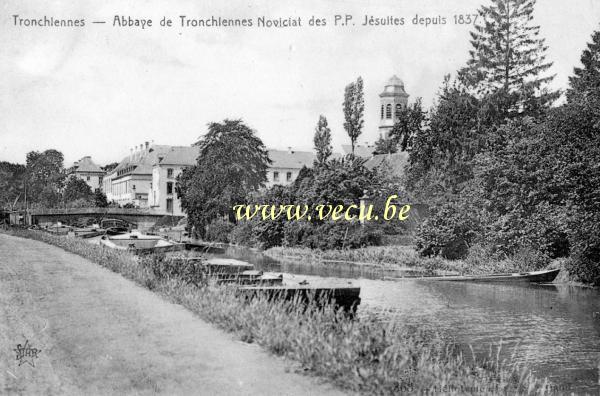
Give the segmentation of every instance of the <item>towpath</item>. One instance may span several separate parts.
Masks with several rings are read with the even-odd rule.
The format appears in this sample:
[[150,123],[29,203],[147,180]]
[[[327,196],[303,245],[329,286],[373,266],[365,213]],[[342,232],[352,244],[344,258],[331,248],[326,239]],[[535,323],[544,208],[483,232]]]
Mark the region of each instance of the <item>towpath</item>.
[[[257,346],[243,343],[203,321],[181,306],[167,302],[157,295],[85,259],[44,243],[0,234],[0,394],[102,394],[307,395],[342,394],[329,385],[318,383],[316,379],[289,372],[284,361],[266,353]],[[21,352],[27,341],[29,355],[17,360],[17,345],[21,344]],[[40,349],[36,357],[32,348]]]

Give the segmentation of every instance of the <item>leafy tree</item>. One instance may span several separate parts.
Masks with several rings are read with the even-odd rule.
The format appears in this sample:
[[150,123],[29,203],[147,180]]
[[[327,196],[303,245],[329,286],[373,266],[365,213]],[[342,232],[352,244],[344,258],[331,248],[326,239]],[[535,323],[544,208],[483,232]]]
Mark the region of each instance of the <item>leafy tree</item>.
[[584,50],[581,56],[581,62],[583,67],[574,69],[574,75],[569,78],[570,85],[570,89],[567,90],[567,96],[570,101],[575,93],[597,92],[600,88],[600,31],[595,31],[592,36],[592,42],[587,44],[587,49]]
[[323,164],[330,157],[332,153],[331,136],[331,131],[328,125],[327,120],[324,115],[320,115],[319,119],[315,132],[313,141],[317,156],[316,160],[317,164]]
[[489,129],[495,120],[488,108],[484,106],[484,101],[480,100],[470,93],[464,86],[457,82],[450,82],[450,77],[446,75],[442,89],[438,95],[437,106],[431,110],[429,118],[429,127],[421,129],[413,138],[409,154],[409,165],[406,172],[407,176],[407,186],[420,199],[429,201],[439,198],[446,199],[450,195],[459,193],[468,181],[472,179],[472,162],[476,154],[483,150]]
[[2,161],[0,164],[0,205],[1,205],[9,209],[13,209],[18,206],[18,203],[24,201],[25,180],[26,170],[24,165],[11,163]]
[[358,138],[362,132],[364,121],[363,117],[364,111],[364,105],[363,82],[362,77],[358,77],[355,83],[353,82],[346,86],[343,105],[344,117],[344,128],[350,137],[352,149],[352,154],[354,154],[355,145]]
[[208,132],[196,143],[199,148],[199,154],[196,166],[185,169],[178,178],[176,189],[178,195],[181,199],[182,208],[188,215],[189,222],[202,237],[205,231],[205,226],[218,217],[227,217],[233,221],[233,205],[245,203],[250,194],[262,187],[266,181],[266,172],[269,162],[268,153],[264,145],[251,129],[240,120],[231,120],[227,119],[220,123],[209,123]]
[[553,64],[545,59],[547,47],[544,39],[539,36],[540,27],[532,23],[535,0],[491,0],[491,5],[482,7],[478,10],[479,20],[471,34],[471,44],[473,48],[470,52],[470,58],[466,67],[459,72],[461,82],[470,87],[482,97],[501,92],[499,104],[501,112],[506,115],[517,114],[537,115],[552,104],[558,97],[559,93],[548,90],[547,85],[555,76],[542,76]]
[[417,135],[422,129],[425,118],[425,113],[422,109],[421,99],[419,98],[411,105],[406,107],[402,107],[399,113],[397,113],[397,119],[390,133],[390,137],[391,139],[401,151],[405,151],[411,146],[413,137]]
[[43,206],[52,206],[58,204],[60,195],[59,191],[63,186],[65,178],[63,164],[64,159],[62,153],[54,149],[50,149],[43,152],[33,151],[28,153],[26,157],[26,175],[27,173],[26,183],[28,200]]
[[95,189],[94,194],[94,205],[97,207],[108,207],[109,205],[108,201],[107,200],[107,196],[103,193],[101,189]]
[[71,176],[67,181],[63,194],[64,202],[71,202],[82,199],[83,200],[90,201],[93,199],[94,195],[90,187],[84,180],[74,176]]
[[393,139],[380,136],[378,140],[375,143],[375,149],[374,154],[390,154],[398,152],[398,147],[397,142]]
[[297,199],[302,202],[310,205],[325,204],[341,204],[345,205],[354,204],[358,204],[365,191],[371,192],[379,187],[379,179],[376,171],[370,170],[364,166],[366,159],[349,155],[342,158],[337,158],[329,161],[321,167],[314,170],[312,179],[305,179],[297,192]]

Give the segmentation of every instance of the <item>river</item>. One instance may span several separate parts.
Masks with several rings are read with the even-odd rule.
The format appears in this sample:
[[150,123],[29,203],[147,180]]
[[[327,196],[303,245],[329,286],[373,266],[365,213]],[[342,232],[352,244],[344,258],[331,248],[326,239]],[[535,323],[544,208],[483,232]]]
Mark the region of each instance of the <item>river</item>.
[[527,364],[536,376],[549,378],[561,392],[600,394],[600,291],[564,285],[502,284],[459,282],[437,282],[412,280],[394,281],[383,280],[383,276],[393,276],[398,274],[355,267],[341,266],[333,264],[301,265],[294,261],[275,260],[250,249],[240,248],[228,248],[225,253],[217,256],[239,259],[254,264],[257,269],[284,274],[284,282],[291,283],[305,280],[314,285],[334,284],[360,285],[362,302],[358,313],[368,311],[401,318],[404,323],[419,324],[451,336],[467,351],[471,346],[478,355],[489,353],[490,346],[494,352],[501,346],[500,358]]

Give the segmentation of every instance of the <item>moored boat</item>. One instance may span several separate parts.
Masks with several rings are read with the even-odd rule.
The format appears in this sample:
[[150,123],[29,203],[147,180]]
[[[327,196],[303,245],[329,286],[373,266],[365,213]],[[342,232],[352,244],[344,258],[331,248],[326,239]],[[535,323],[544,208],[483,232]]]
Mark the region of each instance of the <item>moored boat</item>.
[[100,239],[100,243],[111,248],[121,250],[128,250],[133,251],[138,254],[142,254],[160,252],[180,251],[185,249],[185,245],[167,240],[162,237],[154,235],[148,235],[137,232],[132,232],[113,236],[105,235]]
[[486,275],[462,275],[440,276],[410,277],[387,277],[384,279],[397,281],[402,280],[417,280],[440,281],[461,281],[484,282],[520,282],[543,283],[550,283],[555,279],[560,271],[560,269],[552,269],[550,270],[544,270],[527,272],[515,273],[488,274]]
[[238,293],[245,298],[251,298],[259,296],[264,296],[270,300],[281,299],[298,301],[307,304],[314,302],[318,308],[326,304],[333,304],[337,309],[341,309],[347,313],[354,314],[361,302],[360,295],[360,287],[348,286],[326,287],[317,287],[303,284],[297,285],[267,286],[243,286],[238,289]]

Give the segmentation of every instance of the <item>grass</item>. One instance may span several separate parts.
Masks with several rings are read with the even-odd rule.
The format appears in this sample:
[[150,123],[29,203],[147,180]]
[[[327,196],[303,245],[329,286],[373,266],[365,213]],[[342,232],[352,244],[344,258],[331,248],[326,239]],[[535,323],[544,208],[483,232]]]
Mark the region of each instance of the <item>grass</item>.
[[376,267],[388,270],[419,270],[429,274],[443,272],[447,273],[476,274],[518,272],[539,269],[539,262],[525,254],[501,260],[494,259],[483,249],[477,247],[473,248],[465,259],[459,260],[450,260],[439,257],[421,257],[412,246],[371,246],[357,249],[331,250],[323,251],[300,247],[274,247],[262,252],[266,255],[276,259],[287,259],[311,264],[320,263],[334,265],[356,265]]
[[244,341],[257,343],[274,354],[285,357],[298,363],[302,371],[328,379],[343,389],[367,394],[430,393],[459,394],[547,394],[551,392],[550,384],[535,377],[519,364],[499,360],[499,349],[484,357],[462,356],[454,344],[443,336],[407,326],[392,318],[385,320],[366,314],[352,319],[328,306],[323,309],[306,309],[298,303],[286,301],[267,301],[261,298],[247,300],[237,297],[235,287],[217,286],[209,282],[196,286],[185,280],[171,267],[157,271],[162,262],[160,257],[137,258],[126,252],[112,250],[77,239],[52,235],[38,231],[12,230],[12,235],[39,240],[62,248],[108,268],[158,293],[169,300],[181,304],[204,319],[227,331],[234,333]]

